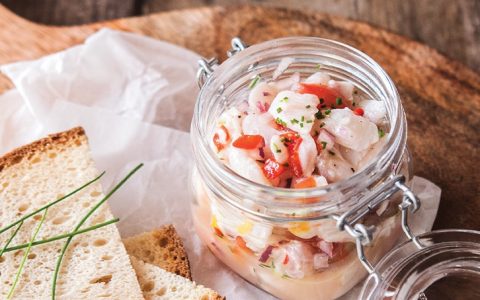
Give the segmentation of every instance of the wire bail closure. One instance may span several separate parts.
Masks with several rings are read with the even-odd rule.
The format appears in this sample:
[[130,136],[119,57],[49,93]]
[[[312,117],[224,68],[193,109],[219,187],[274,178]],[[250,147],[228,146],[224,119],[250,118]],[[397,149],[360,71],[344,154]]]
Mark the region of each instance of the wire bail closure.
[[[208,59],[202,57],[198,62],[198,68],[196,76],[199,88],[202,88],[207,79],[211,76],[213,72],[215,67],[219,65],[219,60],[215,57]],[[227,51],[227,56],[230,57],[234,56],[235,54],[244,50],[248,47],[239,37],[234,37],[231,41],[231,46],[232,48]]]
[[408,215],[409,211],[413,213],[419,209],[421,204],[418,198],[405,183],[405,178],[402,174],[393,177],[387,182],[362,198],[360,202],[351,209],[340,216],[332,216],[333,219],[336,220],[338,229],[346,232],[355,238],[357,255],[360,261],[369,274],[373,274],[380,279],[375,269],[366,256],[364,247],[371,244],[375,230],[375,226],[366,226],[357,222],[367,214],[376,208],[399,190],[403,193],[402,201],[399,207],[401,211],[402,228],[406,236],[420,249],[425,248],[418,239],[412,232],[408,224]]

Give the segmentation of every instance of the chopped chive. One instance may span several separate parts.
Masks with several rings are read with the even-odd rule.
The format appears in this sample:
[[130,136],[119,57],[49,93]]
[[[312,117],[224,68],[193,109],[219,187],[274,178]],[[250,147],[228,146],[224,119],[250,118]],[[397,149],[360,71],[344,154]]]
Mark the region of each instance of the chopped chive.
[[304,127],[304,123],[301,123],[299,124],[302,129]]
[[282,108],[280,107],[278,107],[276,111],[278,112],[276,113],[281,113],[282,112]]
[[261,76],[257,74],[252,80],[249,85],[248,87],[249,89],[253,89],[257,84],[261,77],[259,77]]
[[275,120],[276,123],[281,125],[285,127],[287,126],[286,122],[285,122],[279,118],[277,117]]
[[338,97],[336,99],[336,103],[337,105],[341,105],[342,103],[342,98]]
[[303,122],[305,121],[305,117],[303,115],[301,118],[302,123]]
[[317,64],[316,67],[316,69],[321,69],[322,67],[322,65],[321,64]]
[[331,112],[330,108],[329,110],[328,108],[325,112],[325,115],[329,115]]
[[280,102],[288,102],[289,98],[288,97],[284,97],[281,101],[280,99]]
[[321,142],[322,146],[322,149],[326,149],[327,143],[328,142],[323,141]]
[[320,120],[321,119],[325,118],[324,117],[324,116],[321,111],[317,111],[319,112],[315,113],[315,118]]
[[289,121],[293,124],[297,124],[300,122],[295,118],[293,119],[292,119]]
[[385,132],[381,129],[378,129],[378,134],[380,139],[381,138],[384,136],[385,136]]
[[314,121],[310,120],[307,120],[306,123],[312,123]]

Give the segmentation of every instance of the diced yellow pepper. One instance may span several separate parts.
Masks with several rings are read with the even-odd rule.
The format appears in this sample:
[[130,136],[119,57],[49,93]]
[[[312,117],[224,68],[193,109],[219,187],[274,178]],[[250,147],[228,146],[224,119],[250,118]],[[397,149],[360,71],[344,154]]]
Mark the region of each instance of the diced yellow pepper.
[[305,233],[310,231],[310,226],[308,222],[292,222],[289,227],[289,231],[294,234],[297,235]]
[[252,222],[248,221],[247,221],[242,224],[238,226],[237,227],[237,231],[238,233],[244,235],[242,234],[247,234],[251,232],[253,228],[253,226]]

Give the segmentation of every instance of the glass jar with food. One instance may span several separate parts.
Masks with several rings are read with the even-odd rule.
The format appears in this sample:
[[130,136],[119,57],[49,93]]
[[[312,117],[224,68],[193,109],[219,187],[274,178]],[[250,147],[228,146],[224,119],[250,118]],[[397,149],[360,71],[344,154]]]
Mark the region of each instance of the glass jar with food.
[[344,294],[363,279],[377,261],[394,246],[401,235],[401,214],[398,209],[399,203],[415,204],[407,187],[411,176],[410,156],[406,147],[407,127],[404,111],[397,91],[392,81],[380,66],[365,54],[345,44],[313,37],[293,37],[273,40],[246,48],[240,40],[234,39],[230,58],[220,65],[214,60],[201,62],[199,76],[202,87],[196,106],[191,131],[195,162],[192,178],[195,197],[192,208],[196,229],[201,239],[219,259],[251,283],[282,299],[335,299]]

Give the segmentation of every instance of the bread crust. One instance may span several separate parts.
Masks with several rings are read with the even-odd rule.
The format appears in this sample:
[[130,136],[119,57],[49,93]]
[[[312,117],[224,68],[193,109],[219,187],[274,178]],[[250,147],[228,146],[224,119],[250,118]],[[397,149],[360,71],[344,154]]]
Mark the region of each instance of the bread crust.
[[74,146],[74,145],[79,146],[85,141],[87,141],[85,130],[81,127],[76,127],[69,130],[49,135],[46,137],[29,144],[22,146],[11,151],[0,157],[0,172],[5,169],[21,162],[25,158],[30,159],[35,154],[41,152],[45,152],[52,149],[64,148]]

